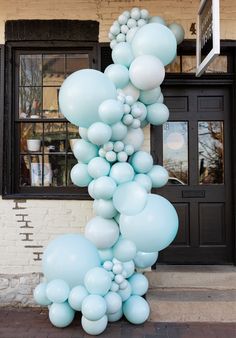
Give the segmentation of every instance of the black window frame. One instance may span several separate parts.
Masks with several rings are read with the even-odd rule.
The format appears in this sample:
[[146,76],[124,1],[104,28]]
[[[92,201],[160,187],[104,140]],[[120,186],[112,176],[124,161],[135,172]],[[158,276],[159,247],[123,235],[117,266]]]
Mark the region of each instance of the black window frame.
[[[87,188],[82,188],[74,186],[62,187],[20,187],[19,182],[19,166],[20,162],[19,151],[19,138],[16,134],[15,121],[20,119],[15,116],[17,104],[16,99],[18,96],[16,92],[17,68],[17,57],[22,53],[26,54],[37,53],[75,53],[84,53],[89,54],[90,69],[98,69],[98,42],[63,41],[17,41],[7,42],[5,46],[5,76],[6,74],[5,89],[4,120],[3,155],[3,176],[2,195],[3,199],[70,199],[87,200],[91,199],[87,192]],[[44,119],[45,122],[66,122],[66,119],[54,119]],[[26,119],[21,119],[21,122],[25,122]],[[37,122],[41,122],[41,119],[37,119]]]

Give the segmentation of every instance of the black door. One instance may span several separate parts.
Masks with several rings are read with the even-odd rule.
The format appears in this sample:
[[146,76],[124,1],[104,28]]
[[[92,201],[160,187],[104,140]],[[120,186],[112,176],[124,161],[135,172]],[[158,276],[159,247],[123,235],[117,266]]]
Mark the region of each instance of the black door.
[[168,86],[163,89],[166,104],[170,111],[170,117],[167,123],[160,127],[154,127],[152,131],[152,153],[157,163],[163,164],[168,171],[170,177],[168,185],[160,189],[155,189],[155,193],[162,195],[173,203],[179,216],[179,229],[176,239],[170,247],[160,253],[159,262],[178,264],[224,264],[231,263],[233,259],[232,246],[233,248],[231,186],[232,188],[230,141],[231,128],[230,119],[230,93],[227,87],[205,87],[201,86],[177,87]]

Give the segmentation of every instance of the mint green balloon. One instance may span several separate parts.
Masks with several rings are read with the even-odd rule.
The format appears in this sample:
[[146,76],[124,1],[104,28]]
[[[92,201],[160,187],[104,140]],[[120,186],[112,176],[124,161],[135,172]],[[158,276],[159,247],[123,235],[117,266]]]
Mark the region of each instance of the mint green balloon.
[[111,125],[120,121],[124,113],[123,105],[120,101],[112,99],[107,100],[103,101],[99,107],[99,115],[101,120],[109,125]]
[[73,167],[70,173],[71,179],[74,184],[80,187],[86,187],[92,181],[92,177],[89,175],[88,170],[88,165],[83,163],[79,163],[74,166]]
[[144,91],[140,91],[140,95],[139,100],[143,103],[147,105],[153,104],[156,103],[161,94],[161,90],[159,85],[158,87],[157,87],[153,89]]
[[169,28],[162,24],[158,23],[150,23],[145,25],[138,30],[135,35],[131,43],[132,49],[135,57],[142,55],[151,55],[155,56],[160,59],[164,66],[168,65],[176,57],[177,44],[175,36]]
[[153,160],[152,156],[148,153],[144,151],[138,151],[132,155],[130,162],[134,169],[136,173],[144,174],[149,172],[153,166]]
[[95,200],[93,204],[93,209],[96,215],[99,216],[100,216],[106,219],[110,219],[116,216],[117,214],[117,210],[114,205],[112,199],[107,200],[105,199],[97,199],[99,200]]
[[134,259],[135,266],[138,268],[143,269],[150,267],[155,263],[158,257],[158,252],[152,252],[150,253],[138,251],[135,256]]
[[148,284],[148,279],[141,273],[135,273],[128,279],[132,289],[132,295],[136,295],[141,296],[145,295],[148,289],[149,283]]
[[184,37],[185,33],[183,28],[180,24],[174,23],[173,23],[169,25],[169,29],[172,31],[176,38],[178,46],[184,39]]
[[133,324],[141,324],[145,322],[148,318],[150,313],[150,308],[147,302],[144,298],[141,297],[136,295],[132,295],[124,304],[123,307],[124,316],[125,316],[127,320]]
[[88,292],[87,290],[84,286],[80,285],[79,285],[77,286],[76,286],[71,290],[69,295],[68,302],[72,309],[76,310],[77,311],[81,311],[82,303],[85,298],[86,297],[88,296]]
[[46,290],[46,294],[48,298],[49,299],[53,302],[58,303],[62,303],[66,301],[68,299],[70,291],[69,285],[62,279],[54,279],[48,283]]
[[98,178],[102,176],[106,176],[109,174],[110,170],[110,163],[103,158],[99,157],[95,157],[89,162],[88,167],[88,171],[89,175],[93,178]]
[[70,325],[74,318],[75,312],[70,306],[67,301],[63,303],[52,303],[54,304],[50,305],[49,312],[49,318],[52,324],[57,327],[60,328],[66,327],[66,326]]
[[102,296],[98,295],[91,294],[84,298],[82,305],[81,311],[84,317],[85,316],[88,320],[92,320],[95,321],[100,319],[105,315],[107,308],[106,302]]
[[37,285],[34,291],[34,298],[37,303],[42,306],[47,306],[51,304],[53,302],[49,300],[46,294],[47,283],[41,283]]
[[110,322],[114,322],[118,321],[122,318],[123,314],[123,311],[121,306],[120,310],[117,311],[117,312],[110,314],[108,314],[108,321]]
[[154,16],[149,19],[149,23],[158,23],[164,25],[166,25],[166,21],[164,20],[165,19],[159,16]]
[[118,64],[111,64],[105,69],[104,74],[115,84],[116,88],[122,88],[128,85],[129,81],[129,73],[128,69],[124,65]]
[[107,199],[107,200],[111,199],[115,191],[117,186],[115,181],[110,177],[106,176],[102,176],[95,180],[93,188],[93,192],[94,198],[99,199]]
[[167,184],[169,177],[168,171],[162,166],[158,165],[154,165],[147,175],[149,176],[152,182],[152,187],[155,188],[160,188]]
[[[106,295],[109,290],[111,286],[111,282],[112,282],[109,272],[107,272],[104,268],[100,267],[95,267],[88,271],[85,276],[84,281],[85,286],[90,294],[98,295],[102,296]],[[83,305],[82,303],[82,307],[83,309]]]
[[165,104],[161,103],[155,103],[153,104],[148,106],[147,109],[147,119],[150,123],[151,124],[156,125],[156,126],[164,124],[168,119],[169,117],[169,110],[167,106]]
[[90,142],[97,145],[102,145],[106,143],[110,140],[112,133],[111,127],[107,124],[103,122],[96,122],[92,124],[91,125],[88,129],[88,131],[87,135]]
[[81,324],[85,332],[91,335],[98,335],[102,333],[106,328],[107,327],[108,319],[107,315],[104,315],[101,319],[93,321],[92,321],[88,319],[84,316],[82,316],[81,320]]
[[119,43],[113,48],[112,53],[112,59],[115,64],[119,64],[129,67],[134,58],[134,56],[130,44],[126,42],[123,42]]
[[75,72],[66,78],[60,89],[59,96],[59,104],[62,114],[72,123],[78,126],[88,128],[91,124],[100,120],[98,113],[98,107],[106,99],[116,99],[116,88],[112,81],[105,75],[101,72],[91,69],[84,69]]
[[151,191],[152,185],[152,181],[150,177],[146,174],[136,174],[134,178],[134,181],[138,183],[149,193]]
[[78,161],[86,164],[89,163],[90,160],[98,155],[98,147],[95,145],[83,139],[78,139],[80,140],[77,140],[73,148],[73,152],[75,156]]
[[111,168],[110,175],[111,179],[112,177],[116,183],[119,184],[125,183],[133,180],[134,175],[134,171],[132,167],[129,163],[123,162],[119,162],[121,163],[115,163]]

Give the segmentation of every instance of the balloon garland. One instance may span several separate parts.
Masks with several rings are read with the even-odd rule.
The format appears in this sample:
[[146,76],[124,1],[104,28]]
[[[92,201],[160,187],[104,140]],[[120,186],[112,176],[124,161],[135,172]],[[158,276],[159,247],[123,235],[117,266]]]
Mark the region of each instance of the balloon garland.
[[148,124],[161,125],[168,120],[169,111],[163,100],[160,86],[164,79],[166,66],[175,59],[177,46],[184,38],[184,29],[176,23],[167,26],[163,18],[157,16],[151,17],[146,9],[135,8],[122,13],[112,25],[109,32],[110,45],[114,64],[109,65],[104,73],[91,69],[79,70],[69,76],[61,86],[59,97],[60,110],[70,122],[78,126],[81,138],[76,141],[73,152],[78,162],[71,170],[71,178],[74,184],[80,187],[88,186],[88,192],[94,200],[93,207],[96,216],[87,223],[84,236],[77,234],[68,234],[60,236],[50,242],[43,255],[43,272],[47,282],[38,284],[34,292],[36,303],[49,308],[49,320],[57,327],[65,327],[72,322],[76,311],[82,311],[81,325],[88,334],[97,335],[104,331],[108,322],[118,321],[123,315],[133,324],[141,324],[148,319],[150,311],[149,305],[143,297],[148,289],[148,280],[144,275],[136,270],[152,266],[158,258],[158,252],[168,246],[176,236],[178,225],[177,213],[171,203],[161,196],[151,193],[151,189],[163,187],[168,182],[168,173],[162,166],[153,164],[153,159],[150,154],[140,149],[144,141],[143,128]]

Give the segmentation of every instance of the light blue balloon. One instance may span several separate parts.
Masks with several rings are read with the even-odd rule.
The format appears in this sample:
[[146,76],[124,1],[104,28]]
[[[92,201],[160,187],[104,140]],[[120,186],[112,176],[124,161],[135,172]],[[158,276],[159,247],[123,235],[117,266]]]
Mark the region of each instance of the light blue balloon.
[[185,32],[183,28],[180,24],[174,23],[173,23],[168,26],[169,28],[175,36],[177,41],[178,46],[184,39]]
[[77,140],[73,148],[73,151],[74,155],[79,162],[84,162],[82,163],[88,164],[90,160],[98,155],[98,147],[95,145],[85,140],[81,139],[80,139],[78,140]]
[[113,202],[115,207],[121,214],[130,215],[134,215],[137,213],[141,212],[145,206],[147,201],[147,192],[139,183],[131,181],[133,182],[129,182],[119,185],[114,193],[113,198]]
[[110,140],[112,133],[111,127],[106,124],[107,123],[99,122],[94,122],[88,129],[88,133],[87,133],[89,141],[97,145],[102,145]]
[[152,182],[152,187],[155,188],[160,188],[167,184],[169,177],[168,171],[162,166],[158,165],[154,165],[152,169],[148,172],[148,176],[149,176]]
[[111,199],[115,191],[117,186],[115,181],[110,177],[106,176],[102,176],[95,180],[93,188],[93,194],[95,199]]
[[168,120],[169,116],[169,110],[167,106],[162,103],[155,103],[153,104],[148,106],[147,109],[147,119],[151,124],[156,125],[161,125],[165,123]]
[[104,158],[98,157],[96,157],[90,161],[88,165],[88,172],[90,176],[94,178],[98,178],[102,176],[106,176],[109,174],[110,170],[110,165],[108,161],[107,162]]
[[42,306],[47,306],[51,304],[52,303],[48,298],[46,294],[47,283],[39,283],[34,290],[34,298],[37,303]]
[[102,333],[106,328],[107,327],[108,319],[107,315],[104,315],[101,319],[94,321],[88,320],[86,317],[82,316],[81,321],[82,328],[83,328],[85,332],[91,335],[98,335]]
[[62,279],[54,279],[48,283],[46,290],[46,294],[49,300],[50,299],[52,302],[57,303],[61,303],[65,302],[68,298],[69,297],[70,289],[67,283]]
[[123,267],[126,272],[127,276],[125,277],[129,278],[134,272],[135,268],[134,262],[133,260],[129,260],[131,261],[123,262]]
[[[87,271],[92,268],[100,265],[100,260],[99,256],[98,251],[94,245],[88,240],[84,236],[77,234],[67,234],[58,237],[50,242],[43,254],[42,265],[43,271],[45,278],[49,281],[59,278],[64,280],[71,288],[78,285],[83,285],[84,277]],[[82,258],[86,256],[86,259]]]
[[134,58],[134,56],[130,44],[126,42],[121,42],[114,47],[112,51],[112,59],[115,64],[116,64],[125,65],[123,66],[129,67]]
[[134,178],[134,181],[138,183],[140,185],[149,193],[151,191],[152,185],[152,181],[150,177],[148,175],[144,174],[136,174]]
[[140,95],[139,100],[143,103],[147,105],[153,104],[156,103],[161,94],[161,90],[159,85],[158,87],[151,90],[141,91],[140,90]]
[[139,296],[135,295],[133,295],[124,303],[123,308],[124,315],[128,321],[132,323],[133,324],[141,324],[145,322],[148,318],[150,313],[150,308],[146,300],[143,298]]
[[149,283],[147,278],[141,273],[135,273],[129,278],[129,282],[131,286],[132,290],[132,295],[136,295],[141,296],[145,295],[148,289]]
[[120,121],[124,113],[123,105],[120,101],[112,99],[107,100],[103,101],[99,107],[99,115],[101,119],[103,122],[109,124],[107,125],[111,125]]
[[98,113],[98,107],[106,99],[116,99],[116,88],[112,81],[105,75],[97,70],[89,69],[84,69],[75,72],[66,78],[60,89],[59,96],[59,104],[62,114],[72,123],[78,126],[88,128],[91,124],[100,120]]
[[85,316],[88,320],[92,320],[95,321],[101,319],[106,313],[107,307],[106,302],[103,297],[102,297],[99,295],[95,295],[91,294],[93,295],[89,295],[83,300],[81,309],[83,316]]
[[120,296],[115,292],[111,292],[110,290],[104,297],[105,303],[106,301],[107,309],[107,315],[117,313],[122,307],[122,300]]
[[113,252],[111,248],[107,248],[109,249],[104,249],[98,250],[99,255],[102,263],[106,262],[104,261],[109,261],[113,259]]
[[176,54],[177,46],[176,38],[170,29],[162,24],[158,23],[150,23],[145,25],[138,30],[135,35],[131,43],[132,49],[135,57],[142,55],[151,55],[155,56],[160,59],[165,66],[172,62]]
[[117,64],[111,64],[105,69],[104,74],[115,84],[116,88],[121,88],[121,89],[127,85],[128,85],[129,81],[129,73],[127,67],[123,66],[125,65]]
[[97,199],[99,200],[95,200],[93,204],[93,209],[96,215],[99,216],[100,216],[106,219],[110,219],[116,216],[117,215],[117,211],[115,207],[114,206],[112,199],[108,200],[102,199]]
[[89,293],[102,296],[106,295],[109,290],[111,286],[111,282],[112,282],[110,275],[104,268],[100,267],[95,267],[88,271],[85,276],[84,281],[85,286],[87,289]]
[[134,259],[135,266],[138,268],[143,269],[150,267],[155,263],[158,257],[158,252],[152,252],[150,253],[138,251],[135,256]]
[[138,101],[136,102],[132,105],[132,115],[135,116],[134,114],[135,110],[139,109],[141,113],[139,117],[138,115],[139,120],[142,121],[146,118],[147,113],[147,109],[145,105],[141,102]]
[[135,244],[131,241],[123,238],[121,237],[114,246],[113,249],[113,253],[115,258],[122,262],[126,262],[131,260],[135,257],[136,253],[136,248]]
[[84,286],[80,285],[79,285],[71,289],[68,300],[68,302],[72,309],[76,310],[77,311],[81,311],[82,303],[85,298],[86,297],[88,296],[88,292],[86,288]]
[[178,227],[178,217],[175,209],[169,201],[159,195],[149,194],[147,203],[144,209],[139,213],[133,216],[129,216],[121,215],[120,220],[120,230],[123,237],[129,239],[135,243],[138,251],[149,252],[154,252],[162,250],[168,246],[174,239],[177,233]]
[[131,295],[132,290],[129,282],[127,282],[127,287],[124,289],[119,289],[117,293],[119,294],[122,300],[122,302],[125,302]]
[[116,183],[119,184],[125,183],[133,180],[134,175],[134,171],[132,167],[129,163],[123,162],[121,163],[115,163],[112,167],[110,173],[110,177],[113,178]]
[[148,153],[144,151],[137,151],[137,152],[133,154],[130,160],[130,162],[136,173],[142,173],[144,174],[150,171],[153,166],[153,160],[152,156]]
[[129,128],[126,136],[123,140],[123,141],[125,144],[126,145],[132,145],[134,150],[134,151],[138,151],[141,147],[143,145],[144,139],[144,134],[141,128],[133,129],[134,128]]
[[70,325],[74,318],[75,312],[69,305],[67,302],[63,302],[65,303],[52,303],[54,304],[50,305],[49,312],[49,318],[52,324],[57,327],[60,328],[66,327],[66,326]]
[[95,179],[94,179],[89,183],[88,188],[88,192],[90,196],[94,199],[96,198],[95,194],[94,193],[94,189]]
[[73,167],[70,173],[71,179],[74,184],[78,186],[83,187],[88,186],[88,184],[92,181],[92,177],[89,175],[88,170],[88,165],[83,163],[79,163],[74,166]]
[[118,321],[122,318],[123,314],[123,311],[121,306],[120,310],[115,313],[111,314],[108,314],[108,321],[110,322],[114,322]]
[[121,122],[117,122],[111,126],[112,132],[111,140],[114,141],[119,141],[123,139],[127,134],[128,131],[127,126],[126,126]]
[[141,128],[145,128],[149,123],[145,118],[141,123]]
[[163,103],[164,101],[164,97],[162,93],[161,93],[157,101],[159,103]]
[[164,20],[165,19],[159,16],[154,16],[149,19],[149,23],[158,23],[166,26],[166,21]]

